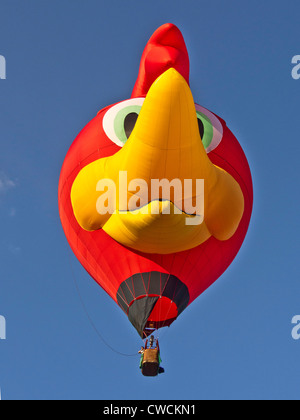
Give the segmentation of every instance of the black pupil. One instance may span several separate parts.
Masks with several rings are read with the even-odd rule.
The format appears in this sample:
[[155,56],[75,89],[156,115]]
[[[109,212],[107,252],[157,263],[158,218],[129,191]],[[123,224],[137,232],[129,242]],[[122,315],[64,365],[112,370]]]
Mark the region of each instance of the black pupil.
[[138,114],[134,112],[132,112],[127,115],[124,120],[124,126],[125,132],[127,139],[128,139],[132,132],[137,120],[138,116]]
[[197,118],[199,130],[201,138],[201,140],[203,139],[204,131],[204,126],[200,118]]

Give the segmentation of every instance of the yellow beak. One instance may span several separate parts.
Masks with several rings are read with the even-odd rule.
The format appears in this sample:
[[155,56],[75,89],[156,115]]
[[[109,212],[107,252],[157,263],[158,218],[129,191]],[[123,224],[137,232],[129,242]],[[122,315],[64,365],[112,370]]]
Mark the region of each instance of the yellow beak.
[[[113,156],[95,161],[82,169],[75,180],[71,192],[71,199],[75,217],[82,228],[90,231],[102,228],[114,239],[124,245],[143,252],[167,254],[193,248],[205,242],[211,235],[220,240],[227,240],[236,232],[244,210],[244,199],[239,185],[232,176],[220,168],[212,164],[205,150],[200,137],[194,101],[190,88],[183,77],[174,69],[169,69],[154,82],[147,95],[132,133],[123,148]],[[168,181],[164,184],[173,188],[157,188],[162,180]],[[200,208],[191,204],[200,201]]]

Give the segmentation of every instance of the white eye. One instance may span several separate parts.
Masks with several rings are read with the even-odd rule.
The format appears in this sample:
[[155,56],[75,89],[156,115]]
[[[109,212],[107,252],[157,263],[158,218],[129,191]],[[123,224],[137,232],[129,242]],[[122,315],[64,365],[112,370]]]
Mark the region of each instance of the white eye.
[[217,117],[209,111],[203,107],[197,104],[195,104],[198,122],[200,134],[202,141],[207,153],[208,153],[215,149],[220,143],[222,139],[223,135],[223,127],[221,123]]
[[133,98],[119,103],[108,110],[103,119],[103,128],[106,134],[110,139],[112,141],[120,147],[123,147],[130,135],[134,127],[139,114],[145,99],[146,98]]

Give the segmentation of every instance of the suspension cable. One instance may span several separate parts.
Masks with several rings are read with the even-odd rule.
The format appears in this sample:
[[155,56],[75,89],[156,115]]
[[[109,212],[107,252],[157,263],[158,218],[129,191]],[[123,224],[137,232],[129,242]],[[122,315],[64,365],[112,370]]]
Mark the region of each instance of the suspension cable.
[[68,254],[70,267],[73,280],[83,309],[88,319],[90,324],[104,345],[108,348],[113,352],[121,356],[128,357],[136,357],[138,353],[132,354],[123,353],[117,350],[108,343],[104,338],[93,321],[88,311],[81,294],[80,291],[78,283],[76,279],[75,273],[73,269],[72,262],[71,263],[70,249]]

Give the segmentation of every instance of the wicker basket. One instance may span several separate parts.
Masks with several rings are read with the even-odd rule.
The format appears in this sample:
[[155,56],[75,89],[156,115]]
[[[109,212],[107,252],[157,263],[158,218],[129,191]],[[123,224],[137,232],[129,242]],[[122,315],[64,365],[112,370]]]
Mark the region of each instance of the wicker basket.
[[142,366],[142,374],[145,376],[155,376],[158,374],[159,364],[159,353],[158,349],[146,349],[144,353],[143,361]]

